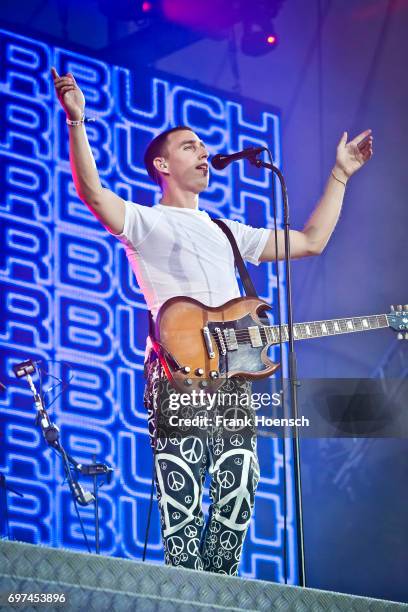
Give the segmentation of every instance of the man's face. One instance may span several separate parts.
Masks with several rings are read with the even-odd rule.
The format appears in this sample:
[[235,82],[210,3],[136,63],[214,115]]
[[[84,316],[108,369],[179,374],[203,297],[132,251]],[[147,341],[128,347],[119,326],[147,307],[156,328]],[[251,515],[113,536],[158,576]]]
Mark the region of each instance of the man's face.
[[181,130],[172,133],[168,136],[166,144],[166,150],[163,156],[166,161],[168,174],[165,175],[165,179],[170,181],[181,188],[194,193],[199,193],[207,188],[209,180],[208,152],[204,144],[195,133],[189,130]]

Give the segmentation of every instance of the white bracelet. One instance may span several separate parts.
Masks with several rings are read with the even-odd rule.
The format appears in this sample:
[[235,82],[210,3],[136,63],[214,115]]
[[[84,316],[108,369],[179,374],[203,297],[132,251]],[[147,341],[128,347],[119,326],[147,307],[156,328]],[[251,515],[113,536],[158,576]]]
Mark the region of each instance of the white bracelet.
[[70,120],[67,116],[66,121],[67,125],[74,126],[78,126],[84,123],[85,121],[85,117],[83,114],[80,120]]

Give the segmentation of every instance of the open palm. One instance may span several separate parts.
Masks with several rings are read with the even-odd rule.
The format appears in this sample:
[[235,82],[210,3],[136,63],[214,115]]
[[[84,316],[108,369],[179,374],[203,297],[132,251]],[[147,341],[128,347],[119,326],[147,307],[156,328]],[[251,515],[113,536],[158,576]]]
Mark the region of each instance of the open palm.
[[372,147],[373,139],[371,130],[369,129],[361,133],[348,143],[347,140],[347,132],[344,133],[337,147],[336,164],[344,173],[348,177],[349,177],[362,167],[373,155],[373,149]]

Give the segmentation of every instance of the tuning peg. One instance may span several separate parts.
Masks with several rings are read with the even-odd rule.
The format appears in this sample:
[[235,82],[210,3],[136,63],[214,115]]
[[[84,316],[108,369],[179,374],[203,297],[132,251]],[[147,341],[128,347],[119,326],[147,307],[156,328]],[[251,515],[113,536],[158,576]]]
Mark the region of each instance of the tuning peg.
[[405,332],[405,340],[408,340],[408,332]]
[[395,310],[395,309],[394,305],[391,305],[390,308],[391,312],[394,312]]
[[397,311],[401,312],[402,310],[402,305],[397,305]]
[[403,308],[405,310],[403,311],[408,311],[408,304],[405,304]]
[[397,335],[397,339],[400,340],[404,339],[404,334],[400,332]]

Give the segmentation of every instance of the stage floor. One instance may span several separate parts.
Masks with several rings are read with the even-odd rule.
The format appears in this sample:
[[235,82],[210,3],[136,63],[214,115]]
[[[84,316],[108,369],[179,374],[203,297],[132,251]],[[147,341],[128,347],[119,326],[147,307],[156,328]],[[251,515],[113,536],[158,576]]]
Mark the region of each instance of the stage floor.
[[[335,612],[344,611],[375,612],[407,610],[408,605],[399,603],[284,585],[256,580],[251,580],[122,559],[57,549],[17,542],[0,541],[0,574],[1,610],[21,609],[26,610],[70,610],[91,612],[154,611],[167,612],[180,611],[241,610],[246,612],[257,611]],[[17,604],[13,606],[6,601],[9,592],[18,593],[64,593],[66,601],[62,603]]]

